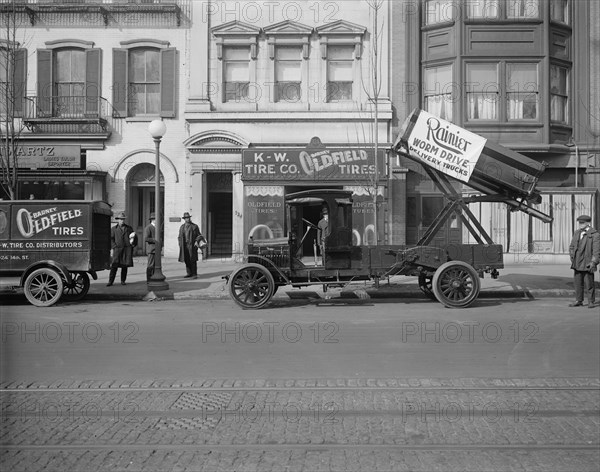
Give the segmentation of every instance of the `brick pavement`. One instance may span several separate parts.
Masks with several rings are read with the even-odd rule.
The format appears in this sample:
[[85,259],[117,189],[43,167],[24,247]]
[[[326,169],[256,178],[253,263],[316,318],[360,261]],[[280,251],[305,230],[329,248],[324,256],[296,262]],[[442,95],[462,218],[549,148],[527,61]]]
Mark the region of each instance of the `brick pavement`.
[[244,382],[233,379],[200,379],[193,381],[167,381],[143,379],[100,385],[92,381],[55,381],[53,389],[37,384],[1,384],[2,416],[0,443],[2,471],[165,471],[312,471],[327,470],[394,471],[403,470],[426,471],[514,471],[580,471],[595,470],[600,459],[599,447],[600,415],[600,379],[342,379],[259,379]]

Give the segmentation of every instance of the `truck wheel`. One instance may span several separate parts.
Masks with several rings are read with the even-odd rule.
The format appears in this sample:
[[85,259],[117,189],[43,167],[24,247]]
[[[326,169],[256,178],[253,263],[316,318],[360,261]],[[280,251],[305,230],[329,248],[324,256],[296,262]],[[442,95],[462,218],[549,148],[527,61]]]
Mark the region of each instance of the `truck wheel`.
[[422,275],[418,275],[418,284],[421,291],[429,298],[433,300],[436,300],[435,294],[433,293],[432,284],[432,276]]
[[445,263],[437,269],[433,276],[432,285],[433,292],[439,302],[450,308],[460,308],[469,307],[478,296],[480,289],[480,283],[478,275],[474,269],[467,263],[460,261],[450,261]]
[[263,266],[258,264],[248,264],[233,272],[229,280],[229,292],[234,301],[240,306],[247,309],[257,309],[262,307],[269,302],[275,291],[275,285],[273,277],[269,271]]
[[41,268],[32,272],[27,278],[24,285],[24,292],[27,299],[32,305],[43,307],[51,306],[59,300],[63,293],[63,282],[59,273],[49,268]]
[[67,301],[77,301],[83,299],[87,294],[89,290],[90,286],[90,280],[88,274],[84,272],[77,272],[75,273],[71,273],[72,281],[71,285],[63,282],[64,287],[63,290],[63,298]]

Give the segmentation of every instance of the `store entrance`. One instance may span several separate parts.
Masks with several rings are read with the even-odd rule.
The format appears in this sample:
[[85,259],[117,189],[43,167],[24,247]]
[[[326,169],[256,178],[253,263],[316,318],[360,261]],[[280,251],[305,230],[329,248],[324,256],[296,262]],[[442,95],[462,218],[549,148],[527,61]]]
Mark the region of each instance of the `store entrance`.
[[[310,226],[304,223],[298,236],[300,239],[304,238],[302,245],[302,250],[298,257],[314,257],[315,245],[318,238],[317,233],[315,229],[310,229]],[[322,216],[321,213],[322,207],[318,205],[309,205],[300,207],[303,214],[298,216],[309,221],[315,225],[317,225]],[[308,190],[313,190],[316,188],[339,189],[343,189],[343,186],[329,186],[325,187],[305,186],[285,186],[285,195]],[[317,246],[317,255],[320,255],[320,250]]]
[[[153,164],[139,164],[133,168],[128,177],[128,200],[127,223],[131,225],[138,237],[138,244],[134,250],[134,255],[141,256],[145,254],[145,242],[143,238],[144,229],[149,223],[149,214],[155,212],[155,191],[154,176],[155,169]],[[164,185],[161,173],[161,192],[160,190],[162,224],[161,233],[162,240],[164,241]]]
[[212,257],[229,258],[232,256],[232,230],[233,218],[232,214],[233,202],[233,189],[232,172],[207,172],[207,208],[208,212],[207,225],[207,237],[209,245],[209,254]]

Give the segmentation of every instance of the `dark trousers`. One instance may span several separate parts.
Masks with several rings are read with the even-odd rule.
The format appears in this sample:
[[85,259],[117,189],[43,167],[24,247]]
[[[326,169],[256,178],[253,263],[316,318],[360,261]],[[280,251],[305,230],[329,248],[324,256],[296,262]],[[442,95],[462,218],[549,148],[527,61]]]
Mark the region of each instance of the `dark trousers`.
[[147,280],[149,280],[153,274],[154,273],[155,255],[154,253],[148,253],[147,256],[147,267],[146,271],[147,275]]
[[109,279],[109,283],[113,284],[119,267],[121,268],[121,282],[125,282],[127,277],[128,269],[126,266],[113,265],[110,270]]
[[584,298],[584,287],[587,294],[587,298],[589,303],[595,303],[595,294],[594,273],[587,271],[582,271],[574,270],[574,282],[576,297],[576,301],[583,302]]
[[193,261],[187,261],[185,262],[186,268],[186,274],[192,276],[196,276],[197,274],[197,262]]

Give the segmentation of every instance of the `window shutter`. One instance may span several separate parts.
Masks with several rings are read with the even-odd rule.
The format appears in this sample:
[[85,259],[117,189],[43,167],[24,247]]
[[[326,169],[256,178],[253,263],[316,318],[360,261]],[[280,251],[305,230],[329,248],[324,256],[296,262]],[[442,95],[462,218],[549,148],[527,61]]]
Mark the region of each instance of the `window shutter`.
[[38,104],[37,102],[38,113],[43,117],[47,117],[52,115],[52,101],[53,91],[52,68],[52,51],[44,49],[37,49],[37,79],[38,87],[37,96]]
[[128,51],[125,49],[113,49],[113,104],[114,115],[117,117],[127,117],[128,81]]
[[176,63],[177,53],[175,48],[169,48],[161,50],[161,111],[160,115],[163,117],[175,117],[176,78]]
[[102,49],[88,49],[86,52],[86,63],[85,104],[85,113],[89,116],[99,116],[99,107],[100,103],[99,99],[100,95],[101,50]]
[[22,117],[25,104],[25,99],[27,76],[27,49],[18,49],[15,53],[15,67],[13,88],[13,92],[15,100],[14,107],[14,117]]

